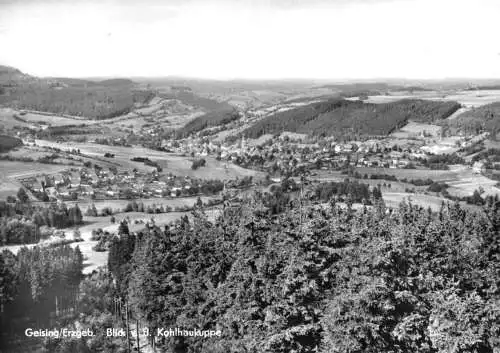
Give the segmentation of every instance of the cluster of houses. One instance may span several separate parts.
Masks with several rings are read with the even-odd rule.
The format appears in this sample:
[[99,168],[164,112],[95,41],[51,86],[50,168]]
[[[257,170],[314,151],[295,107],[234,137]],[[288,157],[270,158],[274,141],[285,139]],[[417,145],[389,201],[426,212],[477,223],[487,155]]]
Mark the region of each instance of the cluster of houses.
[[337,169],[348,166],[367,167],[406,168],[411,164],[418,165],[420,161],[427,158],[428,154],[421,149],[423,142],[394,139],[387,139],[360,141],[345,143],[336,142],[330,139],[318,140],[308,143],[297,140],[293,140],[280,136],[271,138],[259,145],[247,143],[244,137],[233,143],[217,143],[204,138],[191,138],[183,140],[180,144],[168,146],[176,151],[174,152],[202,156],[212,155],[220,160],[237,164],[243,167],[265,171],[273,174],[291,172],[295,170],[324,169]]
[[126,199],[160,197],[175,197],[196,195],[204,192],[209,193],[221,191],[222,181],[215,188],[212,181],[193,179],[187,176],[159,175],[156,171],[149,173],[137,171],[122,171],[115,173],[109,170],[86,168],[72,168],[65,171],[53,174],[42,174],[37,176],[25,178],[19,180],[25,187],[36,195],[46,194],[50,200],[106,199]]
[[31,191],[35,193],[45,193],[49,198],[58,199],[63,199],[72,198],[75,192],[78,197],[87,196],[92,197],[95,193],[94,189],[102,179],[108,177],[108,173],[85,168],[80,169],[76,168],[71,168],[69,170],[53,174],[44,174],[34,177],[25,178],[20,180],[23,185]]

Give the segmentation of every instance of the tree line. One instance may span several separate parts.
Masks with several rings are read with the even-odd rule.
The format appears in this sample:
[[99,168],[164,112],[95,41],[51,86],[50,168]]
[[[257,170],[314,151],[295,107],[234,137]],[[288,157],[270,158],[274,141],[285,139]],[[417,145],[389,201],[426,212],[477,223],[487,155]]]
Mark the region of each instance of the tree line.
[[5,250],[0,254],[0,302],[0,326],[0,348],[7,348],[8,344],[24,338],[24,330],[28,327],[51,327],[51,316],[72,312],[77,308],[80,282],[82,278],[83,257],[78,247],[74,249],[67,245],[54,247],[34,247],[30,249],[24,247],[15,255],[9,251]]
[[201,209],[176,227],[165,228],[151,227],[135,235],[123,237],[110,253],[109,268],[116,279],[120,294],[127,298],[135,315],[153,329],[159,327],[178,327],[223,330],[223,338],[216,340],[200,340],[188,337],[164,339],[159,345],[165,349],[198,352],[312,352],[492,352],[500,348],[500,310],[498,306],[500,203],[498,199],[491,199],[479,212],[462,209],[459,204],[443,204],[438,213],[405,202],[396,210],[387,209],[379,200],[372,209],[355,210],[339,207],[333,199],[327,208],[312,205],[288,205],[283,212],[273,214],[259,212],[265,207],[256,199],[223,210],[223,215],[214,222],[208,220]]
[[[71,207],[67,207],[64,203],[56,204],[55,203],[47,207],[33,206],[30,202],[24,203],[18,200],[14,204],[3,201],[0,201],[0,245],[13,244],[24,244],[35,243],[44,237],[45,233],[41,231],[41,227],[66,228],[82,224],[83,217],[82,213],[77,204]],[[19,194],[24,195],[24,193]]]
[[455,119],[443,121],[443,124],[445,128],[453,133],[461,132],[467,135],[476,135],[482,132],[489,132],[492,139],[496,140],[498,132],[500,132],[500,102],[495,102],[493,103],[474,108],[459,116]]
[[229,106],[229,107],[218,108],[218,109],[209,112],[188,122],[185,126],[176,131],[174,135],[178,138],[183,138],[207,128],[214,127],[227,124],[239,118],[239,114],[237,110]]
[[286,131],[310,134],[318,136],[337,136],[352,135],[353,138],[365,135],[386,135],[403,126],[410,120],[429,123],[446,118],[460,108],[460,104],[453,102],[442,102],[418,100],[402,100],[390,103],[379,104],[365,103],[358,101],[352,101],[335,98],[325,101],[310,104],[274,114],[259,121],[244,131],[243,135],[253,139],[265,134],[274,134]]
[[[125,222],[120,224],[117,236],[111,239],[107,273],[99,271],[80,283],[79,316],[71,319],[82,327],[111,327],[114,313],[127,309],[127,318],[136,320],[153,332],[156,328],[171,327],[222,330],[222,338],[206,340],[190,337],[158,338],[155,343],[157,351],[196,352],[350,352],[492,353],[500,348],[500,310],[498,306],[500,269],[500,199],[491,197],[478,211],[465,210],[457,203],[443,204],[437,213],[405,202],[395,209],[386,208],[381,200],[374,200],[374,206],[356,210],[338,205],[336,197],[331,198],[325,207],[305,198],[286,203],[281,210],[267,213],[263,195],[256,194],[250,199],[225,204],[218,218],[209,220],[201,204],[176,223],[162,228],[151,224],[138,233],[131,233]],[[126,342],[100,337],[50,342],[49,352],[125,351]],[[74,260],[61,264],[49,255],[39,256],[36,252],[28,258],[43,259],[28,266],[33,283],[38,283],[35,273],[47,267],[73,268]],[[11,282],[16,257],[3,255],[0,259],[0,273]],[[280,186],[282,196],[297,191],[290,181]],[[55,296],[46,293],[47,300],[55,311]],[[72,270],[60,269],[70,281]],[[42,278],[42,288],[50,288],[48,279]],[[3,285],[2,293],[11,293],[10,287]],[[46,266],[41,261],[50,261],[54,264]]]

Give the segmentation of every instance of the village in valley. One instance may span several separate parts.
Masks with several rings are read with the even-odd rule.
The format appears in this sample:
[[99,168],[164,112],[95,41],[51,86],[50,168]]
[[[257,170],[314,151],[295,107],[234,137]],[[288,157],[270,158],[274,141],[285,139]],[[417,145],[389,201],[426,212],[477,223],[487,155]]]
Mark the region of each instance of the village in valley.
[[[35,170],[9,178],[17,185],[24,187],[34,202],[80,202],[86,205],[112,200],[153,199],[167,200],[182,197],[207,196],[218,197],[232,190],[233,198],[243,188],[266,188],[289,177],[299,184],[305,176],[311,181],[340,181],[347,178],[368,180],[373,187],[386,181],[401,181],[399,187],[383,190],[393,197],[398,193],[399,201],[416,193],[425,206],[437,207],[436,203],[426,204],[424,195],[437,196],[445,200],[464,200],[479,188],[470,189],[475,185],[482,186],[481,193],[495,194],[498,163],[490,158],[477,158],[481,150],[496,147],[489,132],[479,129],[474,132],[459,130],[453,131],[441,121],[434,124],[410,121],[404,126],[385,136],[360,136],[356,139],[334,136],[322,136],[286,131],[276,134],[263,134],[257,138],[246,137],[245,129],[263,119],[318,101],[315,97],[303,103],[269,103],[270,107],[248,108],[236,113],[236,118],[226,123],[210,126],[185,136],[174,135],[180,128],[167,128],[159,124],[156,129],[145,129],[143,125],[135,129],[125,129],[126,123],[137,116],[132,112],[119,119],[118,133],[110,136],[81,133],[75,136],[58,133],[57,137],[39,138],[49,130],[59,128],[53,125],[14,126],[11,130],[23,145],[1,155],[4,161],[44,164],[56,168],[56,172]],[[149,119],[165,120],[162,98],[154,98],[137,108],[143,112],[152,107]],[[4,119],[29,116],[28,122],[43,118],[34,112],[4,108]],[[433,183],[446,183],[452,193],[439,194],[422,188]],[[475,107],[460,106],[464,114]],[[137,141],[142,144],[140,151],[133,147]],[[198,108],[190,107],[188,115]],[[149,118],[142,112],[140,117]]]
[[160,229],[165,233],[195,229],[188,224],[195,219],[213,222],[229,219],[234,212],[245,214],[245,207],[253,207],[260,218],[291,214],[306,205],[316,212],[335,207],[351,212],[384,209],[384,215],[395,215],[406,207],[434,214],[452,206],[475,212],[498,198],[500,191],[500,144],[497,139],[500,128],[500,90],[475,88],[466,83],[459,87],[433,84],[416,90],[414,86],[368,83],[327,85],[283,83],[276,87],[242,83],[235,89],[224,89],[224,83],[214,82],[213,92],[198,86],[199,82],[169,80],[152,82],[114,81],[102,86],[94,82],[87,94],[106,95],[104,99],[129,100],[125,108],[109,101],[103,111],[67,104],[66,100],[43,106],[21,94],[21,88],[74,94],[77,102],[82,82],[66,79],[47,81],[21,73],[16,69],[4,67],[3,93],[0,97],[0,245],[2,249],[22,253],[25,249],[54,248],[67,245],[81,255],[82,273],[88,277],[113,263],[109,256],[122,253],[116,246],[142,234]]
[[0,353],[500,353],[500,52],[498,46],[500,0],[142,0],[0,0]]

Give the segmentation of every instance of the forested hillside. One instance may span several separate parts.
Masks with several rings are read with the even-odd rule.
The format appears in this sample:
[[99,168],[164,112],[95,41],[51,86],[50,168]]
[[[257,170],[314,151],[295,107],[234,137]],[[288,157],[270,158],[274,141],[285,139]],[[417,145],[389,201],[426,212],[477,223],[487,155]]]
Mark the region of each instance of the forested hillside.
[[4,86],[8,87],[16,85],[20,82],[32,81],[35,78],[21,72],[21,71],[13,67],[2,65],[0,65],[0,87]]
[[491,134],[492,138],[496,138],[496,136],[500,130],[500,102],[493,103],[475,108],[462,114],[456,118],[442,123],[442,124],[452,131],[452,133],[462,132],[466,134],[476,134],[482,131],[486,131]]
[[229,108],[220,109],[213,111],[207,113],[190,121],[182,128],[177,132],[178,137],[184,137],[188,136],[193,133],[200,131],[206,128],[222,125],[226,124],[234,120],[238,119],[239,115],[237,111],[233,108],[229,107]]
[[105,119],[125,114],[133,108],[135,103],[145,103],[151,98],[152,92],[147,90],[137,90],[133,81],[126,79],[111,79],[98,82],[87,80],[59,78],[49,79],[36,78],[25,74],[14,68],[0,66],[0,87],[4,92],[0,96],[0,103],[17,108],[72,115],[98,119]]
[[272,134],[287,131],[324,136],[330,136],[387,135],[395,129],[402,127],[409,120],[421,122],[432,122],[448,117],[461,106],[455,102],[444,102],[417,100],[401,100],[396,102],[383,104],[375,104],[344,100],[334,99],[300,107],[272,115],[258,122],[244,131],[243,134],[251,138],[256,138],[264,134]]
[[58,89],[48,87],[26,86],[12,87],[9,91],[9,96],[0,96],[0,103],[14,106],[18,108],[55,113],[89,117],[89,118],[104,119],[114,117],[128,112],[133,107],[134,103],[143,103],[148,99],[149,93],[145,91],[137,91],[127,84],[123,86],[101,86],[79,87],[69,87]]

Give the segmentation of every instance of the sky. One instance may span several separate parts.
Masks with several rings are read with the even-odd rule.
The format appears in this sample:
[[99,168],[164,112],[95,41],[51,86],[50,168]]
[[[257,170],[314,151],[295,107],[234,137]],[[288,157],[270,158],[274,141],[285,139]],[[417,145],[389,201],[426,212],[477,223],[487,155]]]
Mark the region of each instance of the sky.
[[430,79],[455,78],[500,78],[499,0],[216,0],[99,0],[0,0],[0,64],[14,66],[29,74],[40,76],[92,77],[181,76],[222,79],[273,79],[288,78],[311,79],[364,79],[387,78]]

